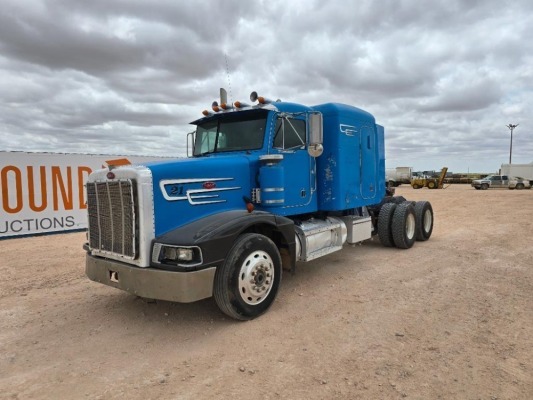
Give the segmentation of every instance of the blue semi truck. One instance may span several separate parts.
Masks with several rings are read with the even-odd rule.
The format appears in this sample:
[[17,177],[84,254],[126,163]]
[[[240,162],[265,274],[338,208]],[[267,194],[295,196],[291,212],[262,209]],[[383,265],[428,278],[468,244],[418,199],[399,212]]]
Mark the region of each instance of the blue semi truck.
[[90,175],[87,182],[88,230],[86,273],[91,280],[124,290],[141,297],[178,302],[190,302],[212,297],[222,312],[238,320],[252,319],[264,313],[273,302],[279,289],[283,270],[295,271],[297,262],[306,262],[339,250],[346,244],[360,243],[377,235],[384,245],[408,249],[416,242],[428,240],[433,230],[433,209],[428,201],[411,202],[387,192],[385,178],[384,130],[368,112],[348,105],[328,103],[310,107],[294,103],[270,100],[251,92],[251,105],[238,102],[229,105],[224,97],[192,124],[197,128],[187,137],[189,157],[140,165],[111,165]]

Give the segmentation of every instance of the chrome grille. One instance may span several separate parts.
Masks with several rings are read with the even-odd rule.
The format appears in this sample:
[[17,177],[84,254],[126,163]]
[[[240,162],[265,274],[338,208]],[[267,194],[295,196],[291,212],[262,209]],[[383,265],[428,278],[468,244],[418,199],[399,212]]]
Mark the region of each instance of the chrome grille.
[[135,186],[130,179],[105,182],[87,182],[89,244],[92,249],[102,252],[115,254],[132,259],[136,257],[136,247]]

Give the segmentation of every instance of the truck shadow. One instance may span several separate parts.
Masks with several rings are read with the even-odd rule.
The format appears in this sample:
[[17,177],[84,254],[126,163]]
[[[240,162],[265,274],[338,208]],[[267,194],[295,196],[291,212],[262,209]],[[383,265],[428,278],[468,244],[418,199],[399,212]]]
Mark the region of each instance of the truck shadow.
[[369,243],[355,248],[347,247],[342,250],[306,263],[298,263],[295,275],[285,269],[277,298],[271,308],[262,316],[250,322],[237,321],[223,314],[218,308],[213,297],[191,303],[177,303],[165,301],[145,299],[107,287],[98,287],[98,295],[93,295],[84,306],[88,313],[106,321],[106,324],[117,325],[117,328],[127,329],[130,334],[141,333],[145,330],[167,330],[173,334],[182,334],[188,337],[199,336],[231,326],[245,327],[241,324],[255,323],[267,319],[284,319],[286,313],[291,311],[291,304],[300,302],[314,290],[327,290],[339,276],[353,276],[372,267],[358,258],[384,248],[378,243]]

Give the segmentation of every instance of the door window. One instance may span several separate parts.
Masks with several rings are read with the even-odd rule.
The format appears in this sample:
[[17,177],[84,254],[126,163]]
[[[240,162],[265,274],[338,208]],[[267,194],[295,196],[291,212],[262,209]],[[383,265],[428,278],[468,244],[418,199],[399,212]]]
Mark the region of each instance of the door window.
[[291,118],[285,116],[277,118],[276,122],[273,147],[276,148],[287,150],[305,147],[306,137],[306,125],[305,120]]

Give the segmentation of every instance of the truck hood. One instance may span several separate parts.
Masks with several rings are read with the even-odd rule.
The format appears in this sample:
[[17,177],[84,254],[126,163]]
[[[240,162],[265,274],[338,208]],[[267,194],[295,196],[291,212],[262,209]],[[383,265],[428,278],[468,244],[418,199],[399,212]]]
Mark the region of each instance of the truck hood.
[[242,155],[228,155],[230,156],[205,157],[193,159],[179,159],[168,162],[150,163],[145,166],[151,171],[153,181],[154,221],[156,237],[205,216],[229,210],[240,209],[244,210],[246,206],[243,196],[250,197],[252,183],[251,165],[252,161],[247,157]]

